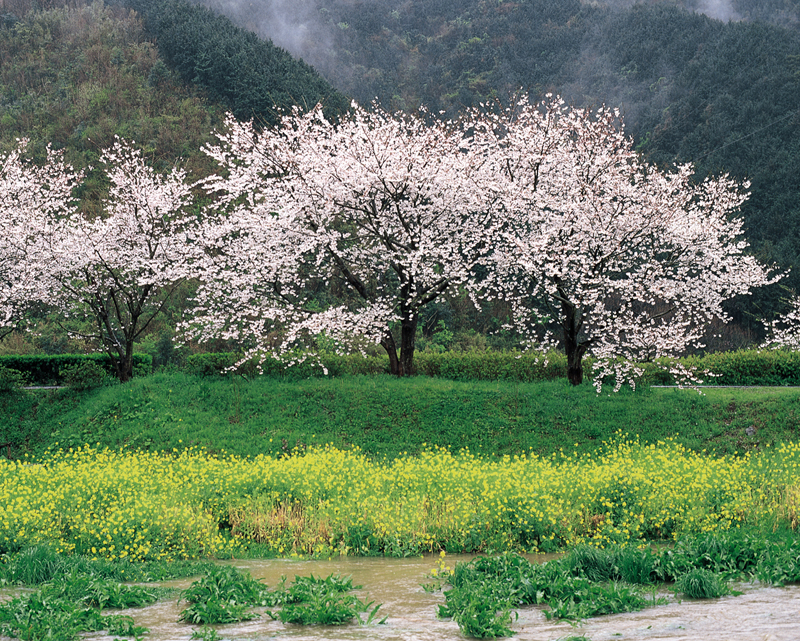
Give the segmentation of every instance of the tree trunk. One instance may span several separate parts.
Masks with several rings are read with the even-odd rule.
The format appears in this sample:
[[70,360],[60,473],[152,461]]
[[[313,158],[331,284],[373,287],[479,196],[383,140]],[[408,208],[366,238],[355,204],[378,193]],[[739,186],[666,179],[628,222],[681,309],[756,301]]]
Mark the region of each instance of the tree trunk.
[[582,359],[589,345],[588,342],[580,343],[579,336],[582,323],[577,317],[578,315],[574,306],[565,302],[561,304],[564,316],[562,320],[562,325],[564,332],[564,341],[565,351],[567,358],[567,374],[569,382],[573,385],[580,385],[583,381]]
[[400,361],[397,354],[396,344],[390,331],[388,329],[380,343],[387,353],[389,358],[390,373],[393,375],[399,376],[401,371],[400,366]]
[[582,359],[586,350],[584,346],[567,342],[565,348],[567,359],[567,374],[569,382],[573,385],[579,385],[583,382]]
[[407,376],[413,374],[413,362],[415,343],[415,336],[417,327],[416,314],[413,320],[403,320],[401,326],[401,350],[400,354],[401,374]]
[[133,375],[133,345],[126,345],[124,353],[119,352],[115,354],[111,351],[108,352],[114,368],[116,376],[121,383],[129,382]]
[[417,323],[415,315],[414,320],[405,319],[401,321],[400,344],[399,358],[398,355],[397,344],[389,329],[380,344],[386,351],[389,357],[390,373],[396,376],[407,376],[413,374],[413,361]]

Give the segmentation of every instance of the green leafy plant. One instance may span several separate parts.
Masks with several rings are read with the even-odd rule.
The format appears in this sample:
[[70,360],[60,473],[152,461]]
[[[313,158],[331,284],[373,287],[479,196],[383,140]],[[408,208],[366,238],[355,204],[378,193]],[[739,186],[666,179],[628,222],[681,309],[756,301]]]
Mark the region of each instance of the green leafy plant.
[[[514,634],[510,626],[516,617],[515,608],[527,604],[540,604],[549,606],[544,612],[547,618],[578,620],[597,615],[639,610],[663,602],[653,591],[647,596],[634,586],[614,582],[617,574],[614,551],[599,550],[595,554],[588,547],[576,549],[562,559],[541,564],[533,564],[517,554],[509,553],[495,557],[479,557],[468,563],[459,563],[455,567],[449,581],[453,587],[444,591],[445,604],[439,607],[439,617],[453,617],[465,634],[479,638],[492,638]],[[586,577],[587,573],[596,576],[596,581]]]
[[186,623],[203,624],[231,623],[253,619],[259,617],[249,609],[257,605],[267,606],[273,604],[273,599],[264,584],[252,578],[248,573],[244,573],[231,566],[217,566],[181,593],[181,599],[186,600],[190,605],[180,613],[180,619]]
[[140,638],[148,629],[137,625],[129,615],[101,615],[103,608],[121,608],[136,607],[153,603],[171,590],[126,585],[76,572],[71,575],[54,583],[46,583],[33,592],[21,595],[0,606],[0,634],[23,639],[27,641],[76,641],[82,632],[94,632],[105,630],[111,635]]
[[284,623],[331,625],[342,625],[355,620],[364,625],[385,623],[386,617],[378,620],[378,612],[381,605],[362,600],[348,592],[362,587],[352,585],[352,578],[332,574],[325,578],[310,576],[306,577],[296,576],[291,586],[287,588],[284,580],[275,591],[275,601],[284,605],[277,613],[268,612],[269,616]]
[[7,367],[0,365],[0,393],[7,392],[17,389],[26,384],[27,378],[22,372],[16,369]]
[[616,554],[611,550],[588,545],[583,545],[575,548],[569,553],[568,558],[571,572],[577,576],[584,576],[594,582],[598,582],[614,580],[618,575]]
[[71,365],[66,366],[60,371],[65,384],[73,389],[84,390],[100,387],[109,381],[109,377],[106,371],[101,365],[94,361],[88,360]]
[[636,584],[648,584],[653,582],[655,578],[655,569],[657,557],[651,548],[647,547],[642,549],[632,546],[624,546],[615,551],[616,561],[616,567],[619,578],[626,582]]
[[240,604],[233,602],[212,600],[204,602],[193,603],[180,613],[180,620],[191,624],[226,624],[250,620],[258,618],[257,614],[249,611],[250,606],[246,604]]
[[221,637],[219,636],[218,632],[215,628],[211,628],[205,625],[203,628],[193,631],[192,634],[191,639],[196,639],[202,641],[220,641]]
[[185,561],[177,560],[169,562],[157,561],[134,563],[124,561],[90,558],[75,554],[68,555],[59,553],[50,545],[38,544],[27,548],[15,554],[5,557],[5,562],[0,565],[0,584],[9,584],[35,586],[51,582],[64,582],[69,577],[84,576],[121,582],[141,582],[160,581],[197,575],[217,566],[209,561]]
[[698,599],[708,599],[717,598],[731,593],[730,589],[721,577],[717,574],[709,570],[701,568],[696,568],[678,578],[675,584],[675,593],[682,593],[689,598]]
[[577,581],[567,582],[570,587],[557,597],[551,599],[548,603],[550,609],[544,611],[546,618],[562,619],[578,621],[587,618],[601,615],[635,611],[666,602],[657,598],[654,592],[649,599],[634,587],[614,582],[607,584]]

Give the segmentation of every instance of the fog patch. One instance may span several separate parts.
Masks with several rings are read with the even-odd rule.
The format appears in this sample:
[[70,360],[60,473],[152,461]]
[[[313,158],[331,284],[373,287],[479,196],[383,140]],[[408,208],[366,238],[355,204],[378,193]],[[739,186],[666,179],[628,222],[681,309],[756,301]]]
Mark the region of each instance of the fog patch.
[[704,14],[711,18],[725,22],[741,20],[741,16],[735,11],[730,0],[699,0],[695,9],[696,12]]
[[192,0],[228,17],[236,24],[285,49],[293,55],[315,66],[327,66],[334,55],[330,27],[324,19],[325,10],[320,11],[316,0]]
[[[713,19],[725,22],[742,20],[742,16],[733,8],[732,0],[659,0],[664,4],[675,5],[694,12],[703,14]],[[648,0],[583,0],[584,4],[595,6],[605,6],[620,9],[627,9],[638,4],[654,4]]]

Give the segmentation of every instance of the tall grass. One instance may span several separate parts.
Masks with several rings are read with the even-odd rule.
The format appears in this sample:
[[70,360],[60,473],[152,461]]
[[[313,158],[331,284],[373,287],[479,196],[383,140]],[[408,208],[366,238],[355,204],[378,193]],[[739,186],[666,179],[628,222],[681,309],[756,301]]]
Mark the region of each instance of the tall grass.
[[[730,594],[740,595],[729,587],[728,580],[757,578],[766,583],[781,584],[785,576],[771,573],[773,554],[783,558],[797,553],[800,543],[792,530],[779,530],[768,534],[746,529],[742,531],[684,537],[673,546],[636,546],[630,544],[605,548],[578,545],[562,558],[538,564],[512,553],[491,557],[478,557],[467,563],[457,563],[453,569],[445,565],[445,554],[440,555],[439,565],[430,575],[436,582],[422,587],[429,591],[442,590],[448,583],[452,588],[444,591],[445,603],[439,609],[440,616],[453,618],[466,635],[481,638],[491,638],[513,634],[510,624],[516,616],[515,608],[527,604],[539,604],[548,607],[543,613],[548,618],[577,620],[603,614],[632,611],[666,603],[666,599],[657,596],[657,589],[665,587],[663,582],[673,582],[674,594],[696,599],[711,599]],[[800,580],[800,574],[794,573],[794,581]]]

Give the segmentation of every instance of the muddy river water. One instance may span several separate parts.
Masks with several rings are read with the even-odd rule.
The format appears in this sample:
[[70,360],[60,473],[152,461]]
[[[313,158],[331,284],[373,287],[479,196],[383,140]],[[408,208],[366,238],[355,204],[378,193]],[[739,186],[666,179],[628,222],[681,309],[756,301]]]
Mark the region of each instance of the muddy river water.
[[[254,560],[231,562],[273,588],[284,574],[290,579],[297,575],[326,576],[333,573],[352,576],[354,585],[362,585],[359,595],[383,604],[380,611],[389,620],[383,625],[333,627],[284,625],[265,616],[253,621],[216,627],[220,639],[261,641],[266,639],[317,640],[435,641],[464,638],[453,621],[436,619],[436,606],[443,601],[440,593],[428,594],[419,587],[437,560],[429,557],[408,559],[362,558],[346,558],[323,561]],[[708,601],[681,601],[636,612],[590,619],[575,627],[565,622],[548,622],[538,608],[528,607],[519,609],[519,620],[512,626],[517,632],[515,639],[550,641],[566,637],[584,635],[593,641],[629,640],[800,641],[800,586],[777,588],[745,584],[734,586],[745,594]],[[197,627],[178,622],[179,611],[187,605],[174,598],[148,607],[124,612],[133,616],[137,625],[147,626],[152,631],[144,638],[148,641],[188,641]],[[191,579],[162,584],[183,588],[191,584]],[[85,638],[94,641],[110,641],[111,637],[92,635]],[[447,557],[447,561],[451,566],[459,557]]]

